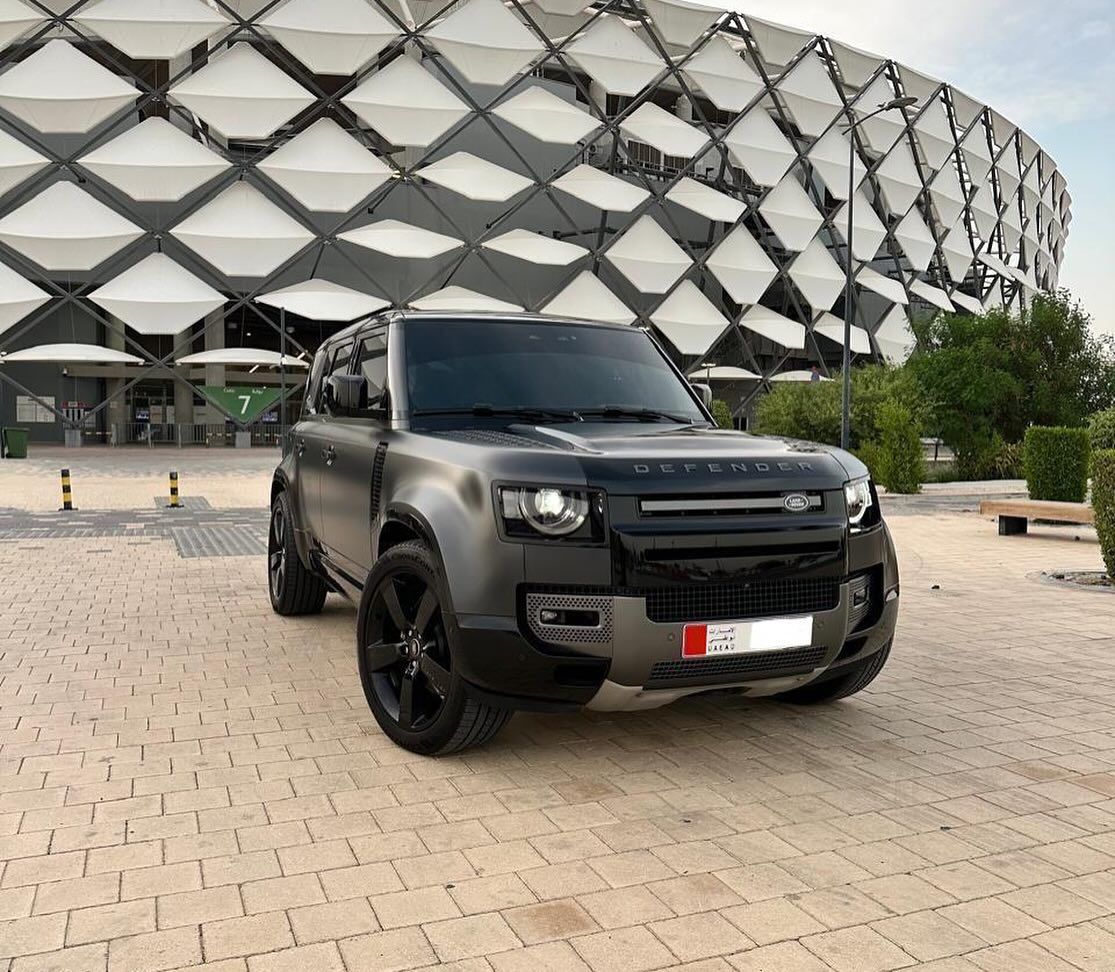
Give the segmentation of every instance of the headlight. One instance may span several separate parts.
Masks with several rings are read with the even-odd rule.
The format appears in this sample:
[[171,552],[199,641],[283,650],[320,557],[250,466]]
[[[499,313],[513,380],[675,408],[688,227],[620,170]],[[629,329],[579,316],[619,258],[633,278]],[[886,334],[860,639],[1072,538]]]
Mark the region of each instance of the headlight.
[[847,513],[850,526],[858,527],[863,524],[873,504],[872,493],[869,477],[846,483],[844,489]]
[[505,530],[509,536],[524,537],[570,538],[591,541],[602,538],[604,502],[602,493],[551,487],[500,487],[499,492],[499,510]]

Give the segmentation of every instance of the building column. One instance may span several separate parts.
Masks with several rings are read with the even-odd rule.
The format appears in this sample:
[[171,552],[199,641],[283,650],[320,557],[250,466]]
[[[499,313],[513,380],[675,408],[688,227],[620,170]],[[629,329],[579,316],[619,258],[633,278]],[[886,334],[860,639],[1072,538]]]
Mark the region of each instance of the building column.
[[[174,393],[175,423],[179,425],[187,425],[195,423],[193,386],[189,383],[190,366],[177,366],[175,370]],[[175,336],[173,340],[176,347],[184,345],[186,352],[189,352],[189,337],[192,332],[192,328]]]
[[[219,310],[214,312],[205,319],[204,347],[205,351],[224,349],[226,345],[226,335],[224,315],[223,311]],[[208,365],[205,369],[205,384],[211,386],[225,386],[225,365]]]
[[[106,393],[110,399],[106,412],[106,421],[108,428],[108,439],[111,444],[126,444],[126,435],[123,427],[130,419],[129,411],[126,404],[125,395],[122,391],[128,380],[122,378],[108,378],[106,382]],[[106,347],[121,351],[125,351],[124,323],[115,317],[109,317],[112,327],[106,327]]]

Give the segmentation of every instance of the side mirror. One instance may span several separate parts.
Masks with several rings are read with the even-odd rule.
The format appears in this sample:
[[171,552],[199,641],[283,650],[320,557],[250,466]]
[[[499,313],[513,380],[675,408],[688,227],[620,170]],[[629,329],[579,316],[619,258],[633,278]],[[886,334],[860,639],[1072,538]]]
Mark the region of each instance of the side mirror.
[[697,392],[703,404],[706,409],[711,409],[713,401],[713,391],[710,385],[703,383],[691,382],[692,386]]
[[332,375],[327,379],[325,387],[325,404],[331,414],[343,416],[350,415],[368,409],[368,388],[366,378],[361,375]]

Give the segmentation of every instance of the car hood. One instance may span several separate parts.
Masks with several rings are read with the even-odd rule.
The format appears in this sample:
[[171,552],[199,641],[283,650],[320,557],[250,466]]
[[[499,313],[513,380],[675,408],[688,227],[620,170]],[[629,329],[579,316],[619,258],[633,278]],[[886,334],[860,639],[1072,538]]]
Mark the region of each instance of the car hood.
[[656,493],[725,492],[737,491],[840,488],[846,480],[868,474],[866,468],[853,455],[832,447],[783,438],[757,436],[737,431],[699,427],[675,429],[656,423],[573,423],[562,425],[513,425],[514,434],[576,456],[590,484],[621,492]]

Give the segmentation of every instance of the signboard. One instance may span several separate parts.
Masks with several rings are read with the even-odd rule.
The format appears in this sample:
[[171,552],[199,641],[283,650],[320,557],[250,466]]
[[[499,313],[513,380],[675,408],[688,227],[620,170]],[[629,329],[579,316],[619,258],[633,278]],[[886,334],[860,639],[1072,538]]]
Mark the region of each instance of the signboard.
[[256,386],[203,386],[202,390],[206,397],[235,421],[244,424],[251,424],[265,412],[274,407],[281,397],[281,389]]
[[43,404],[28,396],[16,395],[16,423],[53,423],[57,421],[57,416],[45,406],[54,406],[56,399],[52,396],[39,396]]

